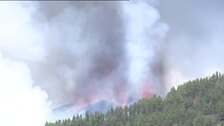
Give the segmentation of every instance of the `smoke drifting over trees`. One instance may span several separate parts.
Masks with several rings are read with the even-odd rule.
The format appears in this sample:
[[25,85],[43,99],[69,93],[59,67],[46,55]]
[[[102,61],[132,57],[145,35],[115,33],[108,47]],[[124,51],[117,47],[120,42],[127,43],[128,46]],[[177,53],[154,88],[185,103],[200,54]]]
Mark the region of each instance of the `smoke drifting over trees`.
[[[78,108],[95,101],[105,99],[121,105],[128,104],[142,97],[147,97],[151,94],[158,94],[164,96],[170,87],[180,82],[212,72],[215,70],[223,71],[222,58],[223,38],[221,34],[224,28],[223,22],[222,9],[223,2],[220,0],[213,2],[211,0],[192,2],[177,1],[173,0],[169,1],[137,1],[109,2],[17,2],[12,3],[8,2],[0,2],[0,67],[8,69],[0,70],[0,73],[10,79],[0,79],[1,93],[1,100],[6,104],[0,105],[0,113],[13,102],[8,102],[8,98],[17,99],[24,104],[20,106],[35,106],[36,114],[36,118],[41,119],[35,124],[39,125],[44,122],[44,115],[50,112],[52,108],[69,103],[74,103],[74,107]],[[29,113],[24,112],[24,116],[31,117]],[[22,97],[28,93],[30,97]],[[207,6],[209,10],[204,10]],[[34,102],[29,101],[33,98]],[[7,90],[7,96],[4,95]],[[28,92],[25,94],[20,92]],[[21,88],[14,88],[17,86]],[[18,74],[22,75],[17,77]]]

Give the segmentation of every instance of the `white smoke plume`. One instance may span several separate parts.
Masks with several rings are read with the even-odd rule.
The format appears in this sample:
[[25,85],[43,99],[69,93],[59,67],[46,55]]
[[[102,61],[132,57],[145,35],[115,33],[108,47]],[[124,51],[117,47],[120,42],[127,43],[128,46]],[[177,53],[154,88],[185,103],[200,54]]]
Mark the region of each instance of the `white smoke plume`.
[[[126,30],[127,38],[127,47],[129,68],[128,73],[130,86],[135,93],[136,91],[139,93],[134,96],[139,96],[139,94],[144,93],[144,90],[149,93],[146,89],[141,88],[148,88],[150,91],[150,93],[164,95],[165,90],[165,86],[163,82],[163,78],[161,78],[163,73],[162,72],[156,73],[153,69],[156,67],[156,69],[160,69],[159,67],[153,65],[154,63],[159,64],[156,60],[160,57],[157,51],[161,51],[162,40],[168,30],[168,26],[160,21],[160,14],[156,8],[144,2],[137,1],[139,2],[132,2],[129,4],[125,5],[125,11],[127,15],[128,15],[126,19],[127,25],[127,32]],[[133,92],[130,92],[131,96],[133,95]],[[144,95],[150,95],[148,94],[141,94]]]
[[5,2],[0,2],[0,102],[1,100],[0,109],[0,125],[5,126],[44,126],[46,119],[50,113],[50,102],[47,101],[47,93],[39,87],[34,85],[35,83],[31,77],[31,72],[27,62],[38,62],[43,60],[44,54],[44,50],[41,43],[42,41],[42,36],[38,30],[37,26],[32,24],[31,13],[36,10],[31,6],[26,6],[25,4]]

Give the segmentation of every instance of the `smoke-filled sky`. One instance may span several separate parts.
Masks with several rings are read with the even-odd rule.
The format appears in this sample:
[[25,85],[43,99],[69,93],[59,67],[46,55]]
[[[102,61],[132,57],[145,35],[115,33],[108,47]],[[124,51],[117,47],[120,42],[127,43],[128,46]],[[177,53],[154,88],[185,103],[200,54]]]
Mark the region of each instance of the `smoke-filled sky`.
[[147,97],[151,94],[156,94],[164,96],[172,86],[176,86],[187,80],[205,76],[217,71],[223,72],[224,53],[222,50],[224,47],[224,14],[224,2],[221,0],[150,0],[145,1],[135,0],[130,1],[104,2],[10,2],[0,2],[0,96],[0,125],[7,126],[31,126],[43,126],[46,120],[51,118],[53,108],[66,104],[74,103],[74,108],[79,108],[99,100],[108,100],[121,105],[129,104],[142,97]]
[[175,86],[183,81],[196,78],[197,77],[202,77],[208,75],[210,75],[216,71],[224,72],[224,66],[223,64],[224,60],[224,23],[224,0],[186,0],[188,1],[180,0],[161,0],[158,8],[160,12],[161,20],[167,24],[170,28],[168,33],[166,34],[164,54],[165,60],[167,64],[166,69],[166,79],[169,85],[174,85]]

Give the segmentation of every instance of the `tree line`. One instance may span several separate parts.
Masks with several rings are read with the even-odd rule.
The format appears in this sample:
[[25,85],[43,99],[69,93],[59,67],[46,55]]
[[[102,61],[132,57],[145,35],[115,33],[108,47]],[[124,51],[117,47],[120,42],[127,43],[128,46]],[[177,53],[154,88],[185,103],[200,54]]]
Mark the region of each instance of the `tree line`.
[[131,105],[123,107],[116,107],[115,109],[111,108],[111,110],[106,113],[97,112],[93,114],[78,115],[74,115],[72,119],[57,120],[56,122],[46,122],[45,126],[224,126],[224,75],[218,72],[209,77],[201,78],[191,81],[189,81],[177,87],[170,90],[165,98],[158,96],[154,95],[149,98],[145,98],[141,99],[137,102]]

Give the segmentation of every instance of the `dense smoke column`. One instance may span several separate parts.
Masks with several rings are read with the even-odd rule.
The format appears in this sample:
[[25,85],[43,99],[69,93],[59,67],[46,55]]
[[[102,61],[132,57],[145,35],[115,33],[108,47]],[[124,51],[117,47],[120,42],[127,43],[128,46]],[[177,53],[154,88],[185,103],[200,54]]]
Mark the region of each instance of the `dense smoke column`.
[[160,21],[160,17],[159,13],[155,7],[145,2],[141,1],[133,1],[127,4],[124,4],[124,13],[127,18],[126,20],[127,24],[126,35],[127,39],[126,50],[127,55],[129,64],[128,65],[129,67],[127,77],[128,75],[129,84],[128,93],[131,98],[129,99],[138,99],[142,97],[150,97],[151,94],[163,95],[164,97],[166,86],[164,80],[164,69],[167,67],[163,59],[163,51],[162,53],[163,45],[163,39],[165,35],[168,30],[168,26],[164,23]]
[[[125,36],[125,26],[122,12],[122,8],[119,2],[71,2],[49,3],[43,2],[45,3],[38,3],[39,10],[39,20],[45,24],[47,34],[45,39],[46,39],[45,49],[47,52],[46,60],[38,64],[31,64],[33,71],[33,78],[37,81],[41,81],[40,86],[47,91],[51,100],[57,105],[73,102],[82,104],[87,104],[102,98],[115,98],[115,101],[121,104],[122,100],[120,99],[121,95],[125,95],[125,93],[121,93],[120,85],[122,85],[122,90],[126,90],[127,82],[125,72],[127,68],[126,62],[125,47],[126,43]],[[102,90],[102,88],[107,89],[107,92]]]
[[152,6],[146,2],[136,1],[128,2],[37,2],[36,5],[39,11],[35,15],[35,21],[40,23],[45,34],[43,37],[46,41],[43,45],[46,52],[45,60],[37,63],[29,63],[32,70],[32,77],[38,86],[47,91],[50,100],[52,100],[54,107],[69,103],[73,103],[78,106],[83,106],[98,100],[105,99],[113,101],[114,103],[123,105],[131,103],[142,97],[149,97],[152,92],[160,95],[164,93],[165,87],[163,80],[163,71],[164,63],[161,59],[162,55],[161,50],[162,40],[168,28],[164,23],[160,22],[159,12]]

